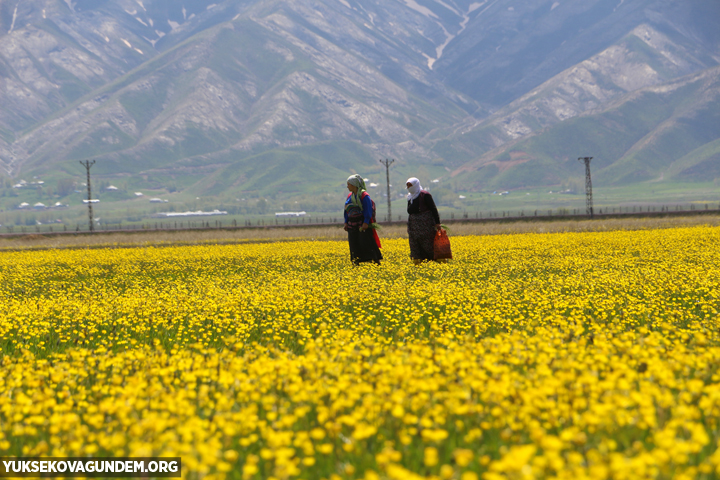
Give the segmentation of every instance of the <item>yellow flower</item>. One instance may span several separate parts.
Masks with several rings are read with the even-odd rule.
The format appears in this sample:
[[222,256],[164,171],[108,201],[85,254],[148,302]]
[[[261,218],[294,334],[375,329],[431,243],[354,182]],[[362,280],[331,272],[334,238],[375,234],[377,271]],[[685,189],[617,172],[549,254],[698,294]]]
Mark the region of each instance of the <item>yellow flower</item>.
[[472,460],[474,455],[472,451],[468,449],[456,449],[453,453],[456,462],[460,467],[464,467],[468,465]]
[[389,239],[383,242],[384,265],[361,272],[347,268],[346,246],[340,242],[295,242],[91,250],[3,251],[0,258],[0,438],[0,453],[6,456],[128,455],[182,457],[186,476],[225,480],[237,464],[244,479],[344,475],[409,480],[426,477],[477,480],[473,466],[481,468],[483,479],[539,477],[568,478],[655,477],[666,471],[681,479],[720,474],[715,432],[720,424],[716,366],[720,363],[720,317],[718,313],[720,227],[692,227],[641,231],[454,237],[455,262],[415,266],[406,261],[407,240]]
[[330,454],[334,449],[333,445],[328,443],[327,443],[320,445],[317,449],[320,453],[325,454]]
[[425,466],[430,467],[437,465],[438,461],[438,450],[434,447],[426,447],[424,450],[424,462]]

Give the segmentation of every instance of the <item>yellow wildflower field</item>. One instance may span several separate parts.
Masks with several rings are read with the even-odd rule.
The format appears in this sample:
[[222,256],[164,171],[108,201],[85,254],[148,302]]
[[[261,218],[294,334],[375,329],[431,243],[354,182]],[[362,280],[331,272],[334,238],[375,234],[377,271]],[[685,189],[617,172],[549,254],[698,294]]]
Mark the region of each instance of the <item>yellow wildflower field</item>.
[[448,264],[411,265],[406,240],[384,240],[384,264],[351,267],[346,242],[296,242],[213,246],[0,252],[0,456],[182,456],[184,478],[230,479],[329,479],[672,478],[717,478],[720,474],[720,250],[720,228],[694,227],[663,230],[452,238],[455,259]]

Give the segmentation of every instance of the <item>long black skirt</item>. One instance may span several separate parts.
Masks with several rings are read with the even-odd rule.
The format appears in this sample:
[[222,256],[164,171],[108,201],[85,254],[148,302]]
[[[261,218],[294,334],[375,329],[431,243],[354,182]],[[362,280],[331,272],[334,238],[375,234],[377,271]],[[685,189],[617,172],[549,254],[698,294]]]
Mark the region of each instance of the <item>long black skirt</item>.
[[436,231],[434,216],[430,210],[425,212],[416,214],[410,214],[408,218],[408,233],[411,259],[419,260],[434,260],[434,239]]
[[383,258],[379,248],[376,243],[374,238],[373,231],[369,229],[362,231],[358,228],[348,230],[348,240],[349,244],[351,261],[355,264],[366,262],[370,262],[379,263]]

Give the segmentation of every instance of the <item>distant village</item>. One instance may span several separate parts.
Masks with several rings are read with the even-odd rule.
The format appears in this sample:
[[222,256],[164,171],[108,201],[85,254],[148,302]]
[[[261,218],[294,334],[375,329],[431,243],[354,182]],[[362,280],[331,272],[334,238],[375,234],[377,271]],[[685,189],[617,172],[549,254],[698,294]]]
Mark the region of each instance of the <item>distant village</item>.
[[[228,211],[222,211],[218,209],[210,211],[161,212],[154,214],[153,217],[160,218],[203,216],[227,215]],[[33,204],[26,202],[19,203],[15,208],[17,210],[27,210],[40,211],[66,209],[70,206],[59,201],[52,204],[46,204],[42,202],[37,202]],[[37,179],[30,182],[21,179],[17,184],[12,185],[12,188],[19,189],[44,186],[45,182]],[[168,203],[168,199],[163,199],[156,197],[152,197],[148,199],[148,203],[161,204]],[[112,184],[102,188],[101,191],[111,192],[121,190]],[[100,199],[95,198],[93,199],[82,199],[83,204],[93,204],[100,203]],[[146,195],[142,192],[134,192],[134,196],[139,198]],[[83,193],[83,191],[75,189],[73,193]],[[82,183],[81,186],[86,187],[87,183]],[[58,219],[56,223],[61,222]]]
[[[148,215],[155,218],[202,217],[228,215],[228,211],[216,208],[205,210],[173,211],[178,205],[168,208],[172,211],[156,212]],[[92,190],[103,193],[120,192],[126,195],[125,199],[137,198],[153,204],[168,204],[169,200],[153,196],[147,196],[144,192],[136,191],[129,194],[125,192],[127,187],[121,188],[106,182],[101,182],[98,188]],[[52,203],[25,201],[15,205],[14,209],[20,211],[54,211],[67,209],[71,206],[60,201]],[[73,193],[82,195],[86,193],[86,183],[68,181],[62,190],[56,192],[63,199]],[[12,186],[13,189],[33,189],[46,187],[46,182],[34,176],[32,181],[21,180]],[[310,216],[305,210],[290,211],[286,207],[285,211],[278,211],[273,214],[277,218],[292,218]],[[99,198],[88,199],[83,198],[82,203],[86,205],[101,203]],[[369,189],[378,189],[382,185],[365,179]],[[493,191],[490,195],[504,196],[512,193],[506,189],[501,191]],[[547,193],[563,194],[575,194],[571,189]],[[428,186],[434,186],[440,184],[440,179],[429,180]],[[455,198],[461,201],[467,199],[465,195],[455,193]],[[59,220],[50,220],[50,223],[63,223]],[[388,194],[382,193],[383,198]],[[401,193],[399,198],[405,196]],[[36,224],[41,224],[37,219]]]

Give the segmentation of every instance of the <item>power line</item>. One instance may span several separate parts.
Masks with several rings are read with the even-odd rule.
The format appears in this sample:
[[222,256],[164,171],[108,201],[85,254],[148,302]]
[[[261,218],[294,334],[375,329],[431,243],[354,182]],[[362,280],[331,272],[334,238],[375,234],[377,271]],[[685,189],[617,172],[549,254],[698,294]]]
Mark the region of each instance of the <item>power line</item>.
[[391,200],[390,186],[389,171],[389,166],[396,160],[392,159],[386,159],[384,160],[380,160],[380,163],[386,167],[386,175],[387,193],[388,215],[388,221],[392,221]]
[[579,157],[578,160],[584,162],[586,169],[585,181],[586,199],[586,213],[592,218],[594,217],[593,206],[592,189],[592,185],[590,169],[590,162],[593,157]]
[[87,172],[87,188],[88,196],[87,200],[88,206],[89,225],[89,229],[92,233],[94,230],[93,219],[92,200],[91,191],[90,168],[97,162],[94,160],[91,161],[87,160],[78,162],[85,167]]

